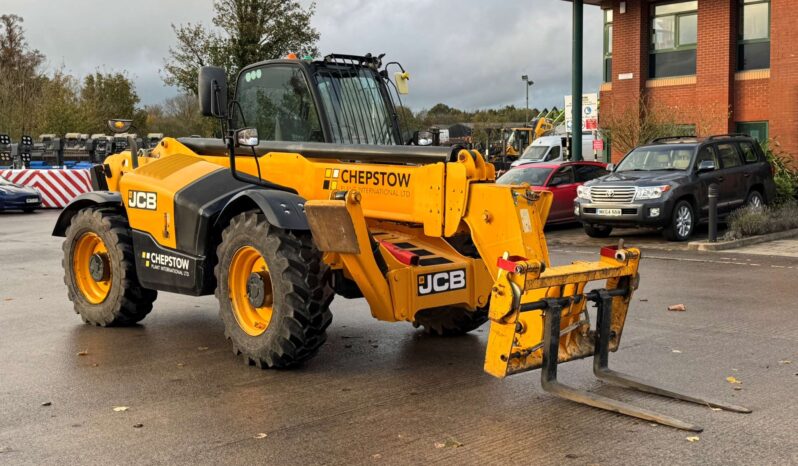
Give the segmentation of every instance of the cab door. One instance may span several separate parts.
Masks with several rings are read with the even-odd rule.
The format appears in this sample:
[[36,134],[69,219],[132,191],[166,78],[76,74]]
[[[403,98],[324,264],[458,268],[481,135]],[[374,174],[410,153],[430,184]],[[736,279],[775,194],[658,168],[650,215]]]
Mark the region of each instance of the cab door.
[[553,193],[553,201],[549,217],[549,222],[558,222],[567,220],[573,216],[573,205],[578,185],[575,181],[575,176],[573,166],[567,165],[557,169],[550,177],[545,187]]

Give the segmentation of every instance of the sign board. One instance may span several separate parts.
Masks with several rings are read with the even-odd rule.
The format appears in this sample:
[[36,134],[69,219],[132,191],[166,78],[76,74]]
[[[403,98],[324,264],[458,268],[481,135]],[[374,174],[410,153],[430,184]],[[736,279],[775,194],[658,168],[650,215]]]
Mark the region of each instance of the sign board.
[[593,149],[597,151],[601,151],[604,150],[604,140],[600,139],[597,139],[593,140]]
[[[597,130],[598,128],[598,94],[594,93],[590,94],[584,94],[582,102],[582,132]],[[565,96],[565,104],[564,108],[566,124],[566,132],[572,132],[572,96]]]

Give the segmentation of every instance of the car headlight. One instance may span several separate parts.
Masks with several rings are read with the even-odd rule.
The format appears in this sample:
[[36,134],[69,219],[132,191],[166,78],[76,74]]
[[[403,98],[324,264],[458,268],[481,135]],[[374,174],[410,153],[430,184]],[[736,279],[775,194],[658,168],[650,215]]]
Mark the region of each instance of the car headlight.
[[657,199],[661,198],[663,194],[671,189],[671,185],[662,185],[664,186],[642,187],[637,187],[636,191],[635,200],[642,200]]
[[589,187],[582,185],[577,187],[577,197],[584,200],[591,201],[591,198],[590,187]]

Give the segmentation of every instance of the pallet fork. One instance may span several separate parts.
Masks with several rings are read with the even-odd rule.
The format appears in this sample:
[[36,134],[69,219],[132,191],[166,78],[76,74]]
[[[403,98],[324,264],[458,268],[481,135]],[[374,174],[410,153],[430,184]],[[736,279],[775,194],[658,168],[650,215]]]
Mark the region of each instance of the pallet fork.
[[[609,352],[617,350],[631,296],[636,287],[639,250],[624,249],[622,241],[617,247],[602,248],[600,261],[547,269],[542,264],[519,257],[504,257],[499,260],[500,272],[492,298],[491,309],[492,326],[485,370],[498,378],[540,367],[542,388],[552,395],[586,405],[693,432],[701,432],[703,428],[695,424],[607,397],[568,386],[558,381],[557,375],[559,363],[593,356],[593,374],[602,381],[644,392],[739,413],[751,413],[748,408],[674,391],[609,368]],[[584,289],[587,281],[606,279],[607,287],[590,291]],[[597,314],[595,329],[591,329],[587,309],[588,301],[596,306]],[[569,267],[579,268],[581,272],[574,273]],[[529,295],[542,297],[532,302]]]
[[[693,432],[701,432],[703,427],[663,414],[600,395],[570,387],[559,382],[557,378],[558,359],[560,335],[560,320],[563,307],[573,298],[553,298],[540,301],[530,308],[546,310],[544,330],[543,362],[541,376],[541,385],[545,391],[562,398],[606,410]],[[610,324],[612,317],[612,298],[628,291],[624,289],[609,290],[601,289],[586,294],[586,299],[596,304],[598,313],[595,334],[595,351],[593,357],[593,371],[595,376],[603,381],[648,393],[681,400],[739,413],[751,413],[750,409],[744,407],[682,393],[661,387],[655,384],[613,370],[608,367],[609,359]]]

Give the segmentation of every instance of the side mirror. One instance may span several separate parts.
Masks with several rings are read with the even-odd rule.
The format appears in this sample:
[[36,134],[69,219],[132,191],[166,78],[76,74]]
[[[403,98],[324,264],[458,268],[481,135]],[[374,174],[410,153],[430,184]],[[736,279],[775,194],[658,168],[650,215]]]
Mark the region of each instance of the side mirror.
[[715,162],[712,160],[702,160],[699,164],[697,170],[698,173],[713,171],[717,169]]
[[420,146],[428,146],[432,145],[433,141],[433,136],[431,132],[427,131],[416,131],[413,136],[413,144]]
[[220,118],[227,118],[227,76],[225,70],[218,67],[204,66],[199,69],[198,88],[198,94],[200,111],[203,116],[208,116]]
[[244,128],[236,131],[235,134],[235,139],[238,146],[249,147],[256,147],[259,143],[259,137],[257,128]]
[[606,168],[607,171],[610,172],[614,172],[616,167],[614,163],[609,163]]
[[564,183],[565,179],[564,177],[560,176],[554,176],[556,177],[552,178],[548,184],[549,187],[555,187],[560,185]]

